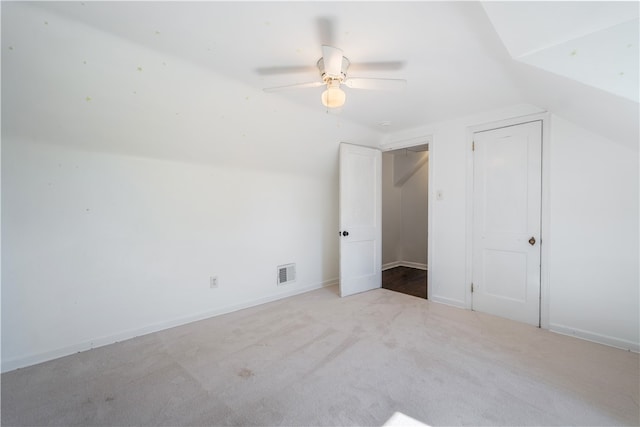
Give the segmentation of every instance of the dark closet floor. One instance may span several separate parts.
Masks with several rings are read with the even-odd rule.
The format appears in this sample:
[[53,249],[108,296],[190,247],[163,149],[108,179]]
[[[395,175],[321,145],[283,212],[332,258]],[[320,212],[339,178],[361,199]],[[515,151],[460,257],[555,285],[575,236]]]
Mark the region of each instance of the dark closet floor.
[[395,267],[382,272],[382,288],[391,290],[403,293],[422,298],[427,298],[427,271],[408,267]]

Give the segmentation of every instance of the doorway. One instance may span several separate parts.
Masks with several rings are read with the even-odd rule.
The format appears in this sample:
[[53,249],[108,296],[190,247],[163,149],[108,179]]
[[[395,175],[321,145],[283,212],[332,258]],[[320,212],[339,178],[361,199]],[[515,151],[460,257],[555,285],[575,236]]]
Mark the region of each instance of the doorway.
[[428,226],[429,144],[423,144],[417,146],[388,151],[382,154],[382,287],[388,289],[426,299],[428,298],[427,262],[428,258]]

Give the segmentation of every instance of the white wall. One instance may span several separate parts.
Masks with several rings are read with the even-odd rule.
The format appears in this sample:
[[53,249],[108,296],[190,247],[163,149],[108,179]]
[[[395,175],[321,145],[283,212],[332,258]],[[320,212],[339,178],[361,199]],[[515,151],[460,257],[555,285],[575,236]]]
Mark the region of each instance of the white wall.
[[[336,282],[337,274],[337,215],[336,178],[331,176],[305,176],[212,166],[195,165],[106,154],[88,153],[56,146],[13,140],[3,141],[3,249],[2,330],[3,364],[8,368],[109,342],[135,334]],[[276,287],[276,265],[297,263],[297,283]],[[219,289],[209,289],[209,276],[218,275]]]
[[[451,125],[433,133],[433,142],[430,147],[431,163],[433,170],[429,198],[432,204],[430,221],[431,239],[429,265],[430,273],[429,282],[430,298],[435,301],[462,307],[466,307],[466,284],[465,269],[466,245],[465,223],[466,159],[467,152],[466,143],[466,128],[461,125]],[[436,198],[436,192],[441,192],[441,199]]]
[[385,265],[394,265],[402,259],[401,245],[402,229],[402,187],[397,187],[394,183],[394,154],[386,152],[382,154],[382,188],[381,192],[382,202],[382,259],[383,269]]
[[[377,145],[380,134],[323,112],[305,108],[177,58],[151,50],[23,4],[13,4],[10,20],[3,9],[2,101],[2,371],[12,369],[155,330],[336,282],[338,275],[338,142]],[[297,282],[277,288],[276,265],[296,262]],[[209,276],[219,277],[219,289],[209,289]]]
[[551,126],[550,199],[551,218],[550,295],[550,329],[638,351],[640,329],[639,224],[639,172],[638,151],[595,134],[557,116],[553,116]]
[[[549,325],[552,330],[638,351],[639,345],[638,329],[640,308],[638,267],[639,257],[638,203],[639,198],[638,147],[630,148],[628,141],[620,143],[595,134],[575,124],[554,116],[551,125],[550,152],[543,165],[549,172],[549,214],[548,247]],[[432,135],[430,166],[433,170],[430,185],[431,214],[430,279],[431,296],[434,301],[465,307],[469,304],[469,286],[465,273],[467,262],[467,227],[465,216],[468,186],[467,176],[469,157],[469,127],[541,112],[537,107],[521,105],[446,122],[429,125],[387,137],[382,147],[397,148],[422,135]],[[443,200],[435,200],[436,191],[442,191]]]
[[428,199],[428,161],[423,160],[428,158],[428,152],[411,153],[415,158],[416,156],[418,164],[422,163],[418,170],[413,173],[410,177],[402,186],[402,262],[413,264],[420,267],[427,265]]

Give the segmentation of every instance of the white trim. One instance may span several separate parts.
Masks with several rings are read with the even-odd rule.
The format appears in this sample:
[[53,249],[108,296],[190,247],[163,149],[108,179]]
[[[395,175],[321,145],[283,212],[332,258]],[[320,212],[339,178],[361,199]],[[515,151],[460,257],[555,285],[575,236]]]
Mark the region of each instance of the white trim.
[[382,271],[385,271],[394,268],[402,266],[402,262],[400,261],[392,261],[394,262],[387,263],[382,265]]
[[382,272],[389,269],[399,267],[404,267],[417,269],[421,270],[428,271],[428,264],[405,261],[396,261],[388,263],[382,265]]
[[427,271],[428,271],[427,265],[428,264],[405,261],[401,261],[401,266],[411,268]]
[[464,307],[470,310],[473,310],[472,301],[472,297],[471,286],[473,278],[472,273],[473,255],[473,178],[474,174],[473,149],[473,142],[474,132],[473,127],[467,127],[467,134],[466,183],[466,189],[465,194],[466,200],[465,235],[466,239],[465,254],[465,294]]
[[550,195],[551,191],[550,178],[551,155],[550,157],[551,145],[550,133],[551,123],[551,116],[549,113],[541,114],[542,118],[542,178],[541,223],[541,236],[540,240],[541,248],[540,261],[541,265],[540,304],[540,327],[545,330],[550,328],[550,265],[551,232],[550,227],[551,222]]
[[244,302],[192,315],[185,316],[122,332],[75,344],[57,349],[10,360],[2,361],[2,373],[29,366],[77,353],[108,345],[140,336],[156,332],[221,315],[252,307],[326,287],[338,284],[338,277],[317,284],[290,290]]
[[393,150],[413,147],[422,145],[429,144],[429,151],[431,151],[431,144],[433,141],[433,135],[421,135],[423,136],[414,137],[397,141],[392,142],[387,145],[381,145],[380,149],[384,152]]
[[439,303],[451,306],[462,309],[466,309],[465,305],[465,301],[457,300],[444,297],[434,296],[433,296],[429,299],[433,302]]
[[373,149],[383,152],[381,151],[385,151],[379,146],[374,146],[363,144],[348,142],[343,142],[345,141],[339,143],[342,144],[346,144],[352,146],[353,146],[364,148]]
[[473,230],[472,226],[473,216],[473,157],[472,146],[474,133],[484,131],[536,121],[542,121],[542,169],[541,224],[541,243],[540,312],[540,328],[549,329],[549,316],[550,296],[549,273],[550,232],[549,228],[550,218],[549,194],[550,190],[550,142],[549,138],[550,116],[549,112],[543,112],[467,127],[467,156],[466,197],[466,260],[465,275],[466,279],[465,308],[472,309],[471,283],[472,279],[472,240]]
[[432,269],[435,264],[433,262],[433,249],[435,246],[433,241],[434,235],[433,231],[434,227],[434,223],[433,206],[436,199],[435,194],[434,175],[436,154],[436,146],[435,139],[430,135],[429,140],[428,177],[427,221],[427,293],[426,298],[431,300],[434,287],[434,283],[432,279]]
[[640,350],[640,343],[630,341],[609,336],[583,330],[563,325],[553,324],[553,323],[549,325],[549,330],[556,333],[564,335],[571,336],[581,339],[630,351],[638,353]]

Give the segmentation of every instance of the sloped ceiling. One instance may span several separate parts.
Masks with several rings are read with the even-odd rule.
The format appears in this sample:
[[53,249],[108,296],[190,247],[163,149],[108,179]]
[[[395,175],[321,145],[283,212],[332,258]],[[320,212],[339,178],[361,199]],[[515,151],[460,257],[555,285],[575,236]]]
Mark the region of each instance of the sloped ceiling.
[[625,142],[631,146],[638,147],[638,102],[640,95],[639,2],[483,2],[483,6],[498,35],[514,61],[510,66],[526,99],[530,102],[616,140]]
[[[384,135],[477,112],[525,103],[557,111],[609,137],[637,143],[637,99],[594,84],[576,83],[575,75],[549,70],[553,58],[539,57],[540,46],[554,46],[576,37],[582,39],[574,59],[581,58],[590,31],[605,30],[618,24],[633,6],[613,6],[610,14],[608,3],[574,2],[574,7],[589,9],[582,21],[565,16],[551,33],[549,25],[537,31],[532,24],[521,34],[517,31],[530,16],[542,21],[550,13],[544,2],[526,3],[519,9],[499,3],[455,2],[33,2],[18,4],[2,2],[3,113],[9,110],[2,132],[24,133],[33,131],[25,117],[46,123],[50,114],[56,117],[56,123],[102,121],[136,127],[131,117],[141,110],[180,109],[200,117],[189,125],[189,135],[211,115],[207,125],[219,129],[237,127],[236,135],[250,134],[239,130],[249,121],[259,122],[261,127],[251,130],[256,134],[289,123],[305,129],[341,128],[325,137],[350,141],[358,131],[369,141]],[[265,94],[262,88],[318,80],[316,65],[324,42],[340,47],[353,64],[351,76],[408,79],[407,89],[398,93],[346,89],[348,102],[339,114],[331,117],[320,103],[321,88]],[[178,74],[177,61],[195,66],[201,75]],[[625,80],[637,85],[637,65],[624,68]],[[396,67],[358,68],[355,64],[395,61]],[[581,24],[576,31],[563,33],[558,29],[575,21]],[[258,100],[253,109],[240,108],[240,101]],[[594,28],[588,26],[594,16],[607,17]],[[154,119],[148,116],[138,124],[148,129]],[[632,30],[624,30],[610,37],[627,37]],[[583,111],[594,93],[598,101]],[[155,118],[162,123],[174,118],[165,115]],[[48,133],[62,131],[49,122]],[[145,139],[145,131],[141,126],[135,134]],[[285,67],[290,73],[268,73]],[[80,131],[64,138],[82,138]],[[171,68],[174,73],[169,80],[163,77]],[[611,66],[619,73],[624,69],[616,63]],[[66,109],[63,99],[76,107]],[[637,52],[637,44],[624,52]],[[346,134],[347,123],[354,124]],[[93,107],[93,114],[82,111]],[[161,139],[165,131],[154,135]]]
[[639,7],[637,2],[586,2],[484,2],[483,6],[493,25],[512,57],[517,60],[638,102],[640,95],[638,65],[640,58],[638,46],[640,22],[638,18]]

